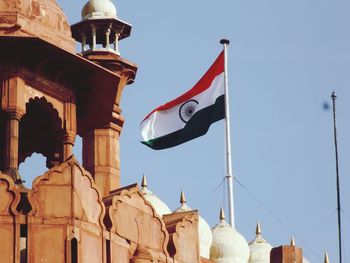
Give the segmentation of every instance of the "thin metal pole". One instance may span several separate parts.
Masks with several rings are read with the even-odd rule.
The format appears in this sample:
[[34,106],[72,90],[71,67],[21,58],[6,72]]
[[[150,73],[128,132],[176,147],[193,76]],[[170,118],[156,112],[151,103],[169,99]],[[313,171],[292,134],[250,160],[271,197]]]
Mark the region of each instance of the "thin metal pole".
[[340,193],[340,189],[339,172],[338,151],[337,135],[336,114],[336,99],[337,97],[334,91],[333,92],[331,96],[333,101],[333,115],[334,135],[335,152],[336,162],[336,177],[337,197],[337,202],[338,222],[338,228],[339,248],[339,262],[342,263],[342,251],[341,230],[341,214]]
[[234,228],[235,227],[234,216],[234,209],[233,186],[233,178],[232,167],[231,144],[230,122],[229,99],[229,94],[227,66],[227,48],[230,42],[226,39],[223,39],[219,42],[223,45],[224,53],[224,65],[225,63],[224,70],[225,96],[225,121],[226,155],[226,177],[228,188],[228,195],[229,217],[229,221],[230,225]]

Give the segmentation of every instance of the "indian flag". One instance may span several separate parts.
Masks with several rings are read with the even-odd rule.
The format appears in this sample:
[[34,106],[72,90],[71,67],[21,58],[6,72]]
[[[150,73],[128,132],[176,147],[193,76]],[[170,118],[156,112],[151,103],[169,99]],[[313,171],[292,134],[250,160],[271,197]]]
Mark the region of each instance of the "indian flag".
[[224,103],[225,105],[224,92],[224,52],[221,52],[213,64],[201,79],[197,83],[194,87],[177,98],[163,105],[158,107],[146,116],[140,125],[143,143],[151,148],[156,150],[168,148],[179,145],[193,139],[206,134],[211,124],[224,118],[225,114]]

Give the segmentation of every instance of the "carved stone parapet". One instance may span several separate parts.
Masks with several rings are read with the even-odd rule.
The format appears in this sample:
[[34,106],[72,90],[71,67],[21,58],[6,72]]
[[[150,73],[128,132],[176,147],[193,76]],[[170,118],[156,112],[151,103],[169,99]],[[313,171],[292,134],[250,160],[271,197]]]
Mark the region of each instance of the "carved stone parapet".
[[105,224],[107,229],[125,239],[132,245],[131,250],[133,253],[131,257],[133,263],[164,262],[169,262],[170,258],[166,248],[168,241],[168,234],[163,221],[162,220],[148,201],[146,201],[136,184],[134,184],[114,191],[107,197],[103,200],[105,204],[106,208]]
[[173,214],[163,215],[163,220],[165,221],[166,227],[169,233],[169,237],[168,250],[171,257],[173,257],[175,262],[181,263],[185,263],[189,262],[193,263],[200,262],[199,244],[198,221],[198,211],[186,211],[188,212],[171,213]]
[[135,255],[134,256],[131,260],[131,263],[153,263],[155,259],[150,250],[145,247],[146,246],[138,245],[136,251]]

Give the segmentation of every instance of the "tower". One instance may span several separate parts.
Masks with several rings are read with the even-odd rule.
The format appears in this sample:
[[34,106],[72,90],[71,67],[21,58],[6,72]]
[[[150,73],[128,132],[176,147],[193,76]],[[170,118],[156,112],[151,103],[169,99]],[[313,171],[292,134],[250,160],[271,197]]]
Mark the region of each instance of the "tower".
[[[57,5],[55,0],[0,0],[1,25],[0,30],[0,207],[0,248],[1,262],[105,262],[110,239],[104,220],[106,207],[102,200],[119,187],[119,136],[124,122],[119,104],[124,87],[133,82],[137,69],[136,65],[122,58],[105,43],[105,49],[98,50],[92,45],[91,52],[75,53],[75,37],[61,8]],[[23,186],[23,179],[18,172],[19,164],[34,153],[40,153],[46,158],[47,172],[35,178],[30,190]],[[101,43],[100,27],[109,26],[116,34],[110,37],[111,43],[115,43],[130,33],[131,26],[123,23],[115,18],[108,20],[107,25],[104,19],[95,19],[94,10],[90,9],[97,34],[92,37],[97,44]],[[77,162],[72,153],[76,135],[83,136],[83,163],[87,170]],[[80,30],[82,25],[90,19],[84,20],[73,29]]]
[[[82,9],[82,20],[78,23],[72,25],[72,35],[76,41],[81,42],[81,56],[113,72],[118,78],[118,83],[115,89],[116,93],[112,96],[114,103],[110,105],[110,112],[106,114],[104,124],[85,129],[80,133],[83,138],[83,165],[94,177],[96,182],[99,186],[105,196],[107,196],[111,190],[117,189],[120,185],[119,139],[124,120],[121,115],[120,102],[123,90],[126,85],[133,83],[137,69],[136,65],[120,57],[119,46],[119,41],[129,36],[131,31],[131,25],[128,24],[117,18],[117,13],[116,8],[110,0],[89,0]],[[99,108],[91,109],[99,115]],[[104,94],[104,98],[109,96],[109,90]],[[100,90],[96,90],[95,93],[100,93]]]

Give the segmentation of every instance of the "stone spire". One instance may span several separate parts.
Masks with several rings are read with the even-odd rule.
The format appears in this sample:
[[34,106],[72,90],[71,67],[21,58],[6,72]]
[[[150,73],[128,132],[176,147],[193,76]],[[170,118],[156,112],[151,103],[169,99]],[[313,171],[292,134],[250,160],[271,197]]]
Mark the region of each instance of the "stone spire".
[[295,246],[295,241],[293,236],[291,237],[290,246]]
[[185,195],[183,190],[181,190],[180,200],[180,204],[183,206],[184,204],[185,206],[187,202],[186,199]]
[[147,183],[147,179],[145,174],[144,174],[142,179],[141,186],[141,187],[146,189],[148,185]]
[[260,236],[262,232],[261,229],[260,222],[258,221],[257,220],[256,233],[257,237],[259,234]]
[[324,263],[329,263],[329,259],[327,251],[325,252]]
[[225,215],[223,207],[221,205],[220,214],[220,221],[223,222],[225,221]]

